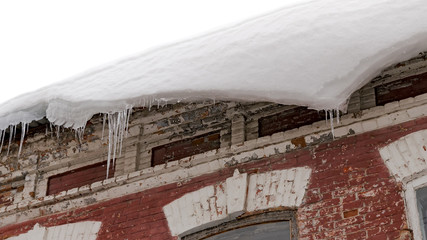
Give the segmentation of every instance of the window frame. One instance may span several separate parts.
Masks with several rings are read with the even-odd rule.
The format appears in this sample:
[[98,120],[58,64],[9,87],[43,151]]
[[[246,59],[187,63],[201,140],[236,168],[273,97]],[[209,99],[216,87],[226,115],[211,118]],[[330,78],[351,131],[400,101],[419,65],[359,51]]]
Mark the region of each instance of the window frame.
[[406,209],[409,226],[412,230],[414,239],[423,239],[422,231],[421,228],[420,215],[419,215],[416,195],[416,191],[421,188],[427,187],[427,175],[425,175],[409,181],[405,184],[406,186],[405,193]]
[[282,210],[280,211],[273,211],[265,212],[250,214],[246,214],[229,221],[221,223],[215,226],[211,227],[192,233],[183,236],[179,239],[186,240],[195,240],[204,239],[224,232],[253,225],[256,225],[266,223],[285,221],[289,221],[290,231],[291,234],[290,239],[293,240],[298,240],[298,229],[296,219],[296,210]]

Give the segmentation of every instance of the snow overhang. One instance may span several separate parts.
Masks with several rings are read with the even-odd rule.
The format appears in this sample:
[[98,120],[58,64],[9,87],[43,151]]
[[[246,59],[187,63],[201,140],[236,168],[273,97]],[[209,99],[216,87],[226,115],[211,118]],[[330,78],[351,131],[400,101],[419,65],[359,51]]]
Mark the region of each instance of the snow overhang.
[[122,111],[131,106],[147,106],[151,104],[202,99],[253,101],[269,101],[284,104],[301,105],[316,109],[345,109],[347,100],[352,93],[388,66],[410,58],[427,49],[427,4],[422,0],[394,1],[390,0],[360,1],[353,0],[349,1],[326,0],[314,1],[283,9],[219,31],[186,41],[160,48],[117,62],[99,68],[76,77],[15,98],[0,105],[0,129],[23,122],[28,123],[46,116],[51,122],[76,129],[83,126],[92,115],[97,113]]

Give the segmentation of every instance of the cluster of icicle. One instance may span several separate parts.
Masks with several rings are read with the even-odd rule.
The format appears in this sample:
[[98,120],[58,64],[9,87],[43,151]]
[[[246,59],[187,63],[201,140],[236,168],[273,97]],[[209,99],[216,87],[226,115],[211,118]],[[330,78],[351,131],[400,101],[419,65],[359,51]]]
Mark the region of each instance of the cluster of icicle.
[[[127,136],[129,123],[129,119],[132,113],[132,106],[130,106],[121,111],[103,114],[102,141],[104,138],[104,133],[105,125],[108,124],[108,147],[107,170],[107,177],[108,179],[110,165],[115,163],[116,155],[121,156],[123,141]],[[5,140],[8,141],[7,156],[9,156],[10,148],[12,141],[16,136],[16,131],[19,124],[15,125],[10,125],[9,128],[0,131],[0,154],[2,151],[4,143],[5,145]],[[20,157],[24,141],[29,128],[29,123],[21,123],[21,133],[18,154],[18,160]],[[55,131],[57,139],[59,139],[61,130],[64,131],[64,127],[50,123],[46,129],[46,136],[48,133],[48,127],[52,137]],[[78,140],[80,144],[83,142],[83,137],[85,130],[85,125],[74,129],[76,136],[76,140]],[[8,139],[4,139],[8,130],[9,130],[9,134]]]
[[[19,147],[18,155],[18,159],[19,159],[22,149],[24,138],[25,140],[25,135],[28,131],[29,127],[29,123],[21,123],[22,128],[21,131],[21,139]],[[16,135],[16,130],[18,125],[10,125],[9,128],[9,135],[7,151],[7,155],[9,155],[10,147],[13,138],[14,139]],[[0,154],[2,151],[5,139],[6,131],[8,129],[3,129],[5,130],[0,130],[0,137],[1,141],[0,146]]]
[[337,125],[340,124],[340,112],[338,108],[335,110],[325,110],[325,118],[326,124],[328,124],[328,120],[329,118],[329,122],[331,130],[332,137],[335,138],[334,131],[334,112],[336,115],[336,123]]
[[120,112],[112,113],[108,113],[104,114],[103,121],[102,140],[104,136],[104,130],[106,119],[108,119],[108,147],[107,170],[107,178],[108,178],[111,159],[114,167],[117,152],[120,158],[121,155],[122,145],[124,137],[127,137],[129,120],[130,116],[132,112],[132,106]]
[[[123,140],[127,137],[129,126],[129,120],[132,113],[132,106],[127,106],[124,110],[115,112],[103,113],[102,140],[104,139],[105,125],[108,124],[108,145],[107,168],[106,176],[109,177],[109,172],[111,164],[115,164],[116,156],[120,157],[122,152]],[[334,138],[334,116],[336,116],[336,124],[340,124],[340,111],[338,110],[325,110],[326,120],[326,124],[330,126],[332,135]],[[29,123],[20,123],[22,127],[21,132],[21,136],[18,153],[18,160],[20,157],[26,133],[28,133]],[[12,141],[16,135],[17,125],[9,125],[9,132],[8,142],[7,153],[7,157],[9,154],[10,148]],[[49,128],[52,138],[53,136],[53,132],[56,132],[57,139],[59,139],[61,130],[64,131],[64,127],[50,123]],[[74,129],[76,137],[80,144],[82,143],[85,130],[85,125]],[[0,146],[0,154],[2,151],[5,140],[6,132],[7,128],[3,130],[0,130],[0,137],[1,141]],[[158,108],[165,106],[158,103]],[[150,102],[149,109],[151,109],[152,102]],[[48,132],[48,128],[46,128],[46,136]]]

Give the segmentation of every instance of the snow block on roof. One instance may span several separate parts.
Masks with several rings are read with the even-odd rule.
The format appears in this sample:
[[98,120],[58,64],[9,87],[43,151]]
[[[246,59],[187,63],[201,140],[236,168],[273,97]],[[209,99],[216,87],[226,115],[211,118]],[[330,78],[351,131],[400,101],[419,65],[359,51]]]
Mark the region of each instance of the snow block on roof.
[[105,66],[82,75],[16,98],[0,105],[0,129],[4,129],[11,124],[39,119],[45,116],[53,122],[75,128],[81,127],[94,113],[119,111],[129,106],[141,106],[155,100],[188,100],[203,99],[261,101],[271,101],[276,103],[301,105],[316,109],[345,109],[347,98],[356,90],[387,66],[410,58],[427,49],[427,5],[424,0],[395,1],[391,0],[357,1],[324,0],[310,2],[283,9],[210,34],[161,48]]

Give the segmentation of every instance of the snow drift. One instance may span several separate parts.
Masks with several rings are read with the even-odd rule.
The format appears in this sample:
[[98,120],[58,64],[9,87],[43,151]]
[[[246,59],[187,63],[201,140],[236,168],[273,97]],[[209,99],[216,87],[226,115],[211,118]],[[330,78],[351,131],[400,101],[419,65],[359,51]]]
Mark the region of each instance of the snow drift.
[[332,0],[310,2],[283,9],[204,36],[161,48],[111,64],[73,78],[18,97],[0,105],[0,129],[5,129],[10,125],[16,125],[21,122],[26,123],[45,117],[56,124],[77,129],[83,127],[93,114],[120,112],[132,106],[146,106],[158,102],[203,99],[259,101],[270,101],[278,103],[302,105],[317,109],[345,109],[347,100],[350,94],[372,78],[388,65],[405,60],[427,49],[427,5],[424,0],[395,1],[391,0],[362,1],[356,0],[342,1]]

